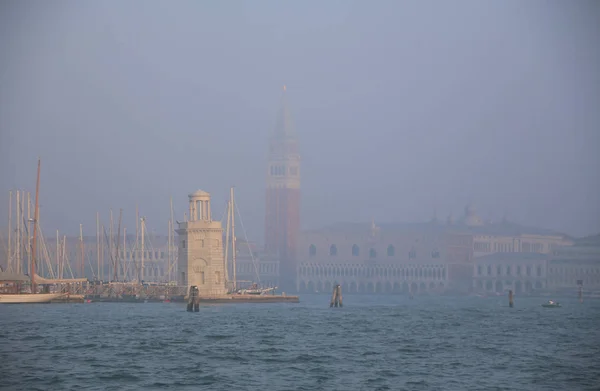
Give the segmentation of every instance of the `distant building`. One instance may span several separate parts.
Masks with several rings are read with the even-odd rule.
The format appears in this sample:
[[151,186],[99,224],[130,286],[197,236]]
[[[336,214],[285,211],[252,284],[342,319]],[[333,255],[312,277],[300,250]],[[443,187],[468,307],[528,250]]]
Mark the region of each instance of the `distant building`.
[[600,235],[595,235],[576,240],[573,246],[556,249],[548,263],[548,288],[558,292],[573,293],[577,292],[578,286],[578,282],[582,284],[585,291],[600,292]]
[[[474,207],[470,205],[465,210],[464,218],[457,222],[450,218],[444,224],[435,219],[425,223],[387,224],[337,224],[321,229],[301,232],[298,244],[297,288],[300,292],[327,291],[336,283],[341,283],[345,292],[382,293],[386,292],[415,293],[452,291],[465,293],[473,289],[475,257],[500,252],[550,252],[554,249],[572,243],[566,236],[552,231],[526,227],[505,221],[498,223],[485,223],[477,214]],[[545,268],[543,281],[542,288],[545,284]]]
[[284,86],[283,102],[277,118],[276,126],[270,137],[269,146],[269,155],[266,176],[265,242],[265,259],[279,264],[279,285],[284,289],[293,289],[295,285],[297,239],[300,226],[300,156],[298,150],[298,145],[290,113],[287,105]]
[[516,295],[524,293],[530,294],[547,289],[547,264],[551,254],[546,254],[527,252],[503,252],[491,254],[476,258],[473,270],[473,288],[476,293],[504,293],[511,289]]

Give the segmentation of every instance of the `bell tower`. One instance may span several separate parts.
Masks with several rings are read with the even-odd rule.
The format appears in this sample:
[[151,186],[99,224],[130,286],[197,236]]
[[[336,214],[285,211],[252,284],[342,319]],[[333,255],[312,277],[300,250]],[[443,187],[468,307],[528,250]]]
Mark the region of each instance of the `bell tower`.
[[276,125],[270,135],[268,160],[266,178],[265,251],[268,258],[277,260],[279,264],[279,284],[282,289],[295,290],[296,266],[296,250],[300,224],[300,158],[296,136],[287,102],[286,89],[284,85],[281,104],[277,117]]
[[211,215],[210,194],[201,189],[189,195],[189,221],[179,222],[177,232],[178,236],[179,258],[178,256],[179,284],[187,286],[189,291],[190,286],[198,286],[200,296],[212,296],[226,294],[225,269],[222,241],[223,230],[220,221],[213,221]]

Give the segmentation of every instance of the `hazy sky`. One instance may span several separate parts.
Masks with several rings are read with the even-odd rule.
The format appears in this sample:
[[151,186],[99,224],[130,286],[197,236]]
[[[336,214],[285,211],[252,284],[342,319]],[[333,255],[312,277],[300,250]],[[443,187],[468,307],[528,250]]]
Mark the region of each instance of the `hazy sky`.
[[248,237],[262,242],[264,226],[264,195],[268,134],[275,122],[282,86],[286,84],[302,155],[302,224],[305,229],[342,221],[421,221],[429,219],[435,207],[441,219],[451,212],[458,218],[467,202],[475,202],[483,218],[499,219],[506,213],[511,220],[581,235],[600,231],[600,4],[595,1],[269,1],[222,2],[212,1],[3,1],[0,5],[0,216],[6,222],[9,189],[21,188],[35,192],[36,157],[42,156],[41,219],[44,229],[77,233],[81,222],[85,233],[95,234],[95,214],[98,210],[107,224],[109,208],[124,208],[125,224],[132,230],[136,203],[147,218],[148,229],[166,233],[171,195],[180,221],[187,206],[187,194],[199,188],[213,193],[213,215],[222,215],[229,186],[234,185]]

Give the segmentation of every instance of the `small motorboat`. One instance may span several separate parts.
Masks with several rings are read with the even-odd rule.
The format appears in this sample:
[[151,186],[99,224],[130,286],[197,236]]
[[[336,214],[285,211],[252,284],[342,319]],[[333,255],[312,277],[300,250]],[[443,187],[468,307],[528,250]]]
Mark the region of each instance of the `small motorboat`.
[[552,301],[554,300],[549,300],[548,303],[546,303],[542,304],[542,307],[548,308],[561,307],[560,303],[556,302]]

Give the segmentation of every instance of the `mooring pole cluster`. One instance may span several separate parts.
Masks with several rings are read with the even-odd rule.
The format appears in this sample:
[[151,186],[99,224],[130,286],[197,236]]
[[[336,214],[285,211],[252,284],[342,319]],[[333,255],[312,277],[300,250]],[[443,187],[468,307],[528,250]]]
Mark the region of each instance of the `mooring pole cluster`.
[[198,288],[195,286],[191,286],[189,292],[187,308],[188,313],[189,312],[199,312],[199,301],[200,301]]
[[333,289],[332,296],[330,304],[330,307],[341,307],[343,306],[341,285],[340,284],[336,284]]

